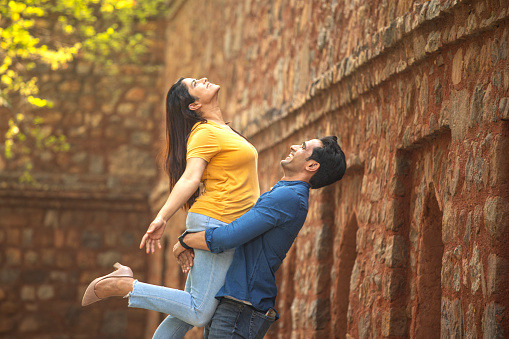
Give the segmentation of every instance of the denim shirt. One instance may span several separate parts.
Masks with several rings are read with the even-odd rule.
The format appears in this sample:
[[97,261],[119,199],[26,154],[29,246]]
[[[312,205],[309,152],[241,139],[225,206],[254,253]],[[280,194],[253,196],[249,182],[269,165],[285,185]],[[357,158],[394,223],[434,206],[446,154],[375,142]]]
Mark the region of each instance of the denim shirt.
[[265,312],[274,307],[277,290],[275,279],[275,273],[282,263],[304,223],[308,212],[309,184],[302,181],[279,181],[271,190],[261,195],[252,209],[236,220],[226,226],[206,230],[205,237],[208,247],[214,254],[236,247],[233,261],[226,275],[226,282],[216,296],[216,298],[227,296],[250,302],[258,311]]

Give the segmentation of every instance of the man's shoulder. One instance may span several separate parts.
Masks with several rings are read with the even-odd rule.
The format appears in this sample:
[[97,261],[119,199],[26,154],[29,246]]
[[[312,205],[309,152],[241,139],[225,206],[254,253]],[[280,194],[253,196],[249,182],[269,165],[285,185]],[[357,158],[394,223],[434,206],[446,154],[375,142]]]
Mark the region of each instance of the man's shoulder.
[[305,202],[307,204],[309,194],[307,187],[298,185],[280,185],[282,186],[277,186],[272,189],[270,193],[269,198],[274,201],[278,201],[279,203],[286,204],[290,204],[301,203]]

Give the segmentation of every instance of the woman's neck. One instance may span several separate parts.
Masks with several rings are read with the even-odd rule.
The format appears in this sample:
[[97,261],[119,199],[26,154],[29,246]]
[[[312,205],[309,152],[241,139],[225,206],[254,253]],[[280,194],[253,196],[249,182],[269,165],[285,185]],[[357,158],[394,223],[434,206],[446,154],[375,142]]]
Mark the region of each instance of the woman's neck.
[[211,107],[202,107],[201,114],[202,117],[209,121],[212,121],[218,124],[225,125],[221,110],[220,110],[219,106],[213,106]]

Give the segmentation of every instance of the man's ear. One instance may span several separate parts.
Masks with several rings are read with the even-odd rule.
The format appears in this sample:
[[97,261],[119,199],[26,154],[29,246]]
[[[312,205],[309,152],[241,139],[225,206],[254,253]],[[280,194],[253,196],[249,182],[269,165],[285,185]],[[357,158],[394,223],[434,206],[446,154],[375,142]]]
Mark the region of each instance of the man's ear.
[[306,166],[306,170],[311,172],[315,172],[319,169],[320,165],[319,163],[314,160],[310,160]]
[[197,102],[192,102],[194,103],[189,104],[188,108],[193,111],[199,110],[198,109],[202,106],[201,104]]

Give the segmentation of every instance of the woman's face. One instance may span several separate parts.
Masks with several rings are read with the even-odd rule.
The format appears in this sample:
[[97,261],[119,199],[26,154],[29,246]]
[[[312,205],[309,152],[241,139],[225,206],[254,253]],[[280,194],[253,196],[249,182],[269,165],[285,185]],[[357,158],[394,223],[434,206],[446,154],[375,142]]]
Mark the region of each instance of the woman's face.
[[220,86],[209,82],[207,78],[196,79],[190,78],[185,78],[182,82],[186,85],[190,94],[195,97],[198,98],[196,102],[198,103],[205,104],[211,102],[214,97],[217,96]]

